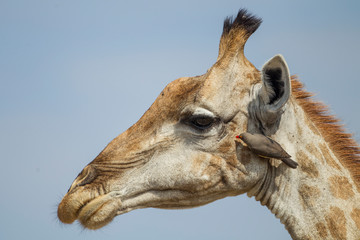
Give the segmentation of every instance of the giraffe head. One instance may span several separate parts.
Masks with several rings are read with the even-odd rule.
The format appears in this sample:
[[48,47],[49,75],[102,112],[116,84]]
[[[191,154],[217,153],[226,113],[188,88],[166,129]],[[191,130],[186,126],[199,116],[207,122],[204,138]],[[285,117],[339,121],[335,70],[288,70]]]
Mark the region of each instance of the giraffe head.
[[87,228],[96,229],[106,225],[116,216],[136,209],[149,207],[162,208],[189,208],[203,205],[224,197],[241,194],[250,190],[265,174],[268,164],[235,141],[235,136],[244,131],[257,131],[270,133],[276,131],[284,107],[290,95],[290,78],[287,66],[282,56],[276,56],[267,62],[260,72],[244,57],[244,46],[248,38],[260,26],[261,20],[249,14],[241,9],[235,19],[226,18],[220,42],[218,61],[202,76],[181,78],[170,83],[161,93],[149,109],[133,126],[110,142],[104,150],[90,163],[82,171],[75,180],[59,205],[58,216],[63,223],[71,223],[77,219]]

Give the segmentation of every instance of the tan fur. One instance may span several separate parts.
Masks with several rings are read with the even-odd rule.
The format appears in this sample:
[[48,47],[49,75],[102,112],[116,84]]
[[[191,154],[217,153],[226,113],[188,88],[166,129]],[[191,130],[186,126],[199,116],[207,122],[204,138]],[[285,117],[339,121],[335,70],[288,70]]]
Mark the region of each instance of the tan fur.
[[305,184],[300,186],[299,191],[302,203],[303,203],[303,207],[304,209],[315,206],[316,202],[320,195],[320,192],[318,188],[314,186],[305,185]]
[[319,172],[316,167],[316,166],[310,159],[305,152],[304,152],[300,150],[296,154],[296,158],[299,159],[300,163],[300,167],[302,171],[303,172],[307,174],[310,178],[316,178],[319,176]]
[[330,189],[332,193],[335,197],[340,198],[346,200],[354,196],[354,191],[353,193],[352,187],[347,178],[346,178],[342,176],[332,176],[327,180],[329,181]]
[[346,219],[344,213],[344,211],[337,207],[330,207],[330,209],[328,213],[325,217],[326,222],[331,235],[335,239],[346,239],[347,233],[346,223]]
[[356,208],[354,208],[351,213],[351,217],[354,222],[356,225],[359,231],[360,231],[360,209]]
[[321,143],[323,144],[319,144],[323,158],[324,158],[328,165],[335,169],[339,170],[343,169],[341,167],[336,161],[329,153],[330,150],[325,144]]
[[320,238],[324,239],[328,236],[328,232],[326,227],[324,223],[320,222],[319,221],[316,225],[317,233],[318,231],[319,237],[322,237]]
[[315,156],[315,158],[319,160],[323,163],[325,163],[324,154],[319,150],[318,146],[316,146],[312,144],[307,144],[305,148],[306,150],[310,155],[311,152],[311,155]]

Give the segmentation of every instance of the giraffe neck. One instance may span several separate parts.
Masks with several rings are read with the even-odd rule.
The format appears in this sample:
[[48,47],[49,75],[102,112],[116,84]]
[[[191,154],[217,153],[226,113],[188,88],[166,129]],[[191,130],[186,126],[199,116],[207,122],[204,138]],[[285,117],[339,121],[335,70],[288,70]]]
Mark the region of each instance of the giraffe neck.
[[292,155],[292,159],[299,163],[299,167],[295,170],[288,168],[284,163],[277,167],[268,164],[268,171],[262,180],[248,194],[268,207],[285,226],[293,239],[360,239],[360,194],[349,172],[336,157],[314,125],[307,119],[306,113],[293,101],[287,108],[282,118],[278,132],[272,137],[277,141]]

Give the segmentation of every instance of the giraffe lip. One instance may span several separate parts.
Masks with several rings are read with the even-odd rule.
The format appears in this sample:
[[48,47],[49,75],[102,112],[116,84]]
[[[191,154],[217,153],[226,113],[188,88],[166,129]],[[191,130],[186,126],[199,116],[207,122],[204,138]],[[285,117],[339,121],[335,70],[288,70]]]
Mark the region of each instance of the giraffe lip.
[[73,192],[65,196],[59,205],[58,210],[58,216],[61,222],[66,224],[70,224],[77,220],[85,227],[91,229],[97,229],[106,225],[116,216],[116,212],[121,208],[122,204],[121,200],[117,192],[110,192],[106,194],[94,196],[91,192],[86,190],[84,191]]
[[91,229],[97,229],[102,227],[106,225],[111,222],[113,218],[117,215],[118,210],[122,208],[122,202],[117,193],[110,192],[110,193],[96,197],[81,207],[78,212],[78,219],[81,224],[85,227]]

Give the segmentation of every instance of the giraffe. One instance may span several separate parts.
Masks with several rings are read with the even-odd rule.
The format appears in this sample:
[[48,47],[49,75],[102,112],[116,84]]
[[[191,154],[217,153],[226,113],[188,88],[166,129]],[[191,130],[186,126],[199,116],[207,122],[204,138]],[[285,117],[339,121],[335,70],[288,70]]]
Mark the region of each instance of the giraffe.
[[[293,239],[360,239],[360,148],[350,134],[346,133],[335,117],[328,115],[326,106],[313,100],[311,94],[305,91],[300,81],[295,76],[291,77],[287,64],[283,56],[277,55],[265,63],[260,72],[244,57],[244,46],[249,37],[257,30],[262,20],[241,8],[235,18],[225,18],[217,62],[202,76],[180,78],[168,84],[151,106],[135,124],[111,141],[98,156],[81,171],[58,206],[58,217],[64,223],[69,224],[77,220],[86,228],[97,229],[109,224],[115,216],[140,208],[184,209],[204,205],[222,198],[246,193],[267,207],[283,223]],[[240,132],[263,133],[280,143],[299,165],[297,169],[292,169],[275,159],[268,160],[254,154],[235,138]]]

